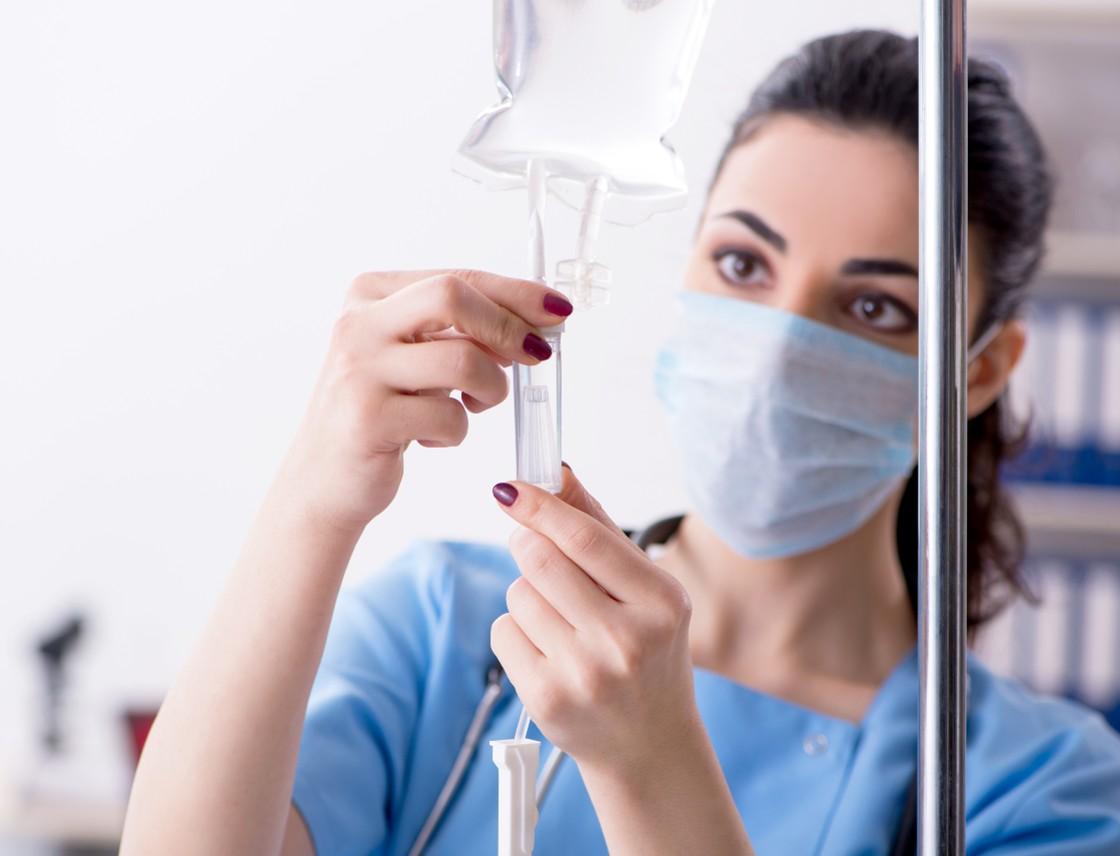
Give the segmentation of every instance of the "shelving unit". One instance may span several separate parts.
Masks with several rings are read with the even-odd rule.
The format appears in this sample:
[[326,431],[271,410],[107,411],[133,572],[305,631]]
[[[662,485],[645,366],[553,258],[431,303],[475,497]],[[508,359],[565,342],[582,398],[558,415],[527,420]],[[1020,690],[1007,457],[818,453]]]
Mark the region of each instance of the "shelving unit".
[[1120,8],[1114,0],[972,0],[969,6],[969,24],[973,33],[991,29],[1005,30],[1010,26],[1064,25],[1080,26],[1104,23],[1120,23]]
[[[1088,85],[1104,76],[1120,78],[1120,0],[973,0],[969,7],[970,42],[1001,62],[1010,61],[1009,69],[1018,86],[1026,107],[1038,122],[1057,167],[1060,196],[1057,214],[1069,218],[1081,198],[1070,195],[1095,184],[1078,174],[1079,156],[1086,154],[1075,145],[1082,140],[1117,139],[1103,110],[1115,109],[1115,125],[1120,128],[1120,103],[1114,99],[1115,87],[1105,84],[1105,93]],[[1095,223],[1092,230],[1057,221],[1049,238],[1044,276],[1113,280],[1120,292],[1120,229],[1113,214],[1112,223]],[[1069,89],[1053,82],[1065,71],[1077,89]],[[1085,63],[1084,70],[1069,71],[1070,63]]]
[[[1055,276],[1064,278],[1078,277],[1096,280],[1111,280],[1120,295],[1120,237],[1115,238],[1094,234],[1078,234],[1066,232],[1054,232],[1049,236],[1047,257],[1043,276]],[[1118,102],[1118,114],[1120,114],[1120,102]]]
[[1078,555],[1120,554],[1120,490],[1094,488],[1071,485],[1052,486],[1048,485],[1015,484],[1012,491],[1015,501],[1030,534],[1033,546]]
[[[1037,350],[1034,367],[1020,376],[1035,404],[1035,416],[1063,416],[1064,432],[1036,418],[1036,460],[1049,461],[1043,473],[1021,468],[1009,487],[1027,532],[1029,556],[1023,567],[1032,588],[1043,598],[1040,604],[1018,601],[981,634],[981,656],[996,669],[1044,691],[1067,695],[1095,706],[1120,728],[1120,655],[1116,655],[1115,615],[1120,606],[1120,485],[1113,485],[1111,465],[1079,470],[1086,447],[1113,448],[1111,426],[1106,432],[1104,399],[1111,370],[1105,364],[1097,327],[1082,323],[1085,318],[1110,317],[1120,302],[1120,113],[1120,0],[972,0],[969,5],[970,48],[1005,67],[1020,99],[1037,124],[1054,165],[1058,186],[1045,262],[1031,293],[1037,301],[1027,314]],[[1078,318],[1058,330],[1054,308]],[[1061,396],[1072,384],[1082,384],[1076,396]],[[1107,483],[1098,487],[1076,482],[1094,480]]]

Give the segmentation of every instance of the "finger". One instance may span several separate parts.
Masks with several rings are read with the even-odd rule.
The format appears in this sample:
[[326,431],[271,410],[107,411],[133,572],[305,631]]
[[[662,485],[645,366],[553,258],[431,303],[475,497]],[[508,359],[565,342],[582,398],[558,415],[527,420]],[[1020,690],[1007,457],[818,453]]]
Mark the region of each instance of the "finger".
[[533,675],[537,674],[546,662],[546,658],[531,642],[510,614],[506,613],[498,617],[491,625],[491,648],[516,690],[526,686],[528,681]]
[[[470,338],[454,330],[447,330],[429,334],[425,338],[425,340],[435,340],[459,338]],[[489,355],[504,368],[508,368],[512,365],[511,361],[503,357],[490,349],[483,343],[471,340],[486,353]]]
[[390,427],[387,439],[391,442],[402,445],[413,440],[427,447],[449,447],[459,445],[468,433],[468,417],[463,405],[453,398],[433,395],[395,395],[386,400],[381,415]]
[[549,358],[552,352],[550,347],[533,326],[513,312],[499,305],[461,279],[444,275],[419,281],[376,304],[375,327],[379,336],[410,342],[433,333],[454,329],[505,358],[528,364],[535,364]]
[[469,412],[478,414],[490,408],[488,405],[475,399],[467,393],[461,393],[461,397],[463,405]]
[[486,296],[495,303],[516,314],[533,326],[550,326],[558,323],[572,313],[572,305],[562,293],[533,280],[514,278],[477,270],[463,269],[375,272],[360,274],[351,285],[350,293],[353,298],[372,300],[382,300],[420,281],[440,277],[453,277],[459,279]]
[[562,490],[556,495],[569,505],[586,513],[610,529],[620,534],[638,553],[643,551],[633,542],[613,520],[602,507],[600,503],[590,494],[571,468],[566,462],[562,462]]
[[[472,342],[504,369],[508,369],[512,365],[511,361],[495,353],[484,345],[473,340],[455,331],[445,331],[435,334],[429,334],[425,339],[429,341],[434,341],[448,339],[465,339]],[[492,406],[476,400],[467,393],[463,393],[460,398],[467,410],[472,413],[478,413],[483,412]]]
[[571,644],[574,629],[526,577],[518,577],[507,590],[506,599],[508,611],[533,645],[547,657],[554,656]]
[[413,344],[400,344],[384,347],[378,357],[382,381],[395,389],[405,392],[436,389],[450,389],[461,390],[483,409],[494,406],[504,400],[508,392],[508,381],[506,372],[469,339],[447,339]]
[[583,569],[575,564],[549,539],[530,529],[521,527],[510,536],[509,544],[511,553],[522,573],[536,591],[558,614],[566,623],[577,629],[585,629],[595,624],[611,620],[610,608],[614,601]]
[[623,602],[641,602],[649,587],[658,583],[648,564],[637,555],[625,534],[609,527],[586,512],[571,506],[557,497],[541,489],[523,482],[495,485],[494,494],[507,513],[520,524],[544,536],[613,598]]

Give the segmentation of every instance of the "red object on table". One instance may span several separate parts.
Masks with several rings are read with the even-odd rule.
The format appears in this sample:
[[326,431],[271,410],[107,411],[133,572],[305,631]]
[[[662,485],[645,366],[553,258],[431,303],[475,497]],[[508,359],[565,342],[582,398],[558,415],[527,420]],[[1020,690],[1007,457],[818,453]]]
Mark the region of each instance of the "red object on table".
[[129,733],[134,767],[138,763],[140,755],[158,711],[157,709],[145,710],[126,710],[124,715]]

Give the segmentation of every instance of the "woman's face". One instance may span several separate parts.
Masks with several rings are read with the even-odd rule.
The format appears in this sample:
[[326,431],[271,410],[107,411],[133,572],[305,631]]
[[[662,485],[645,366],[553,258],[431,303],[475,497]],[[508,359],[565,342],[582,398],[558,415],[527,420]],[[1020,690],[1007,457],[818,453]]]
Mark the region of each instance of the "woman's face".
[[[918,353],[918,291],[919,233],[918,154],[911,145],[884,132],[845,129],[792,116],[778,116],[767,121],[752,137],[731,152],[711,193],[686,273],[686,288],[763,303],[912,354]],[[970,264],[969,317],[975,318],[983,301],[979,271]]]

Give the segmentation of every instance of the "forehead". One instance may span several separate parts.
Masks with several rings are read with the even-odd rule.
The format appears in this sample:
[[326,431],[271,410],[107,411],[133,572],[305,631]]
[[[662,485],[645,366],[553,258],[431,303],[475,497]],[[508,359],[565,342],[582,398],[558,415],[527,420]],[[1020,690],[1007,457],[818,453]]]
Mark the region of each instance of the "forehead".
[[888,249],[918,255],[918,154],[912,145],[883,131],[844,128],[792,116],[781,116],[768,120],[761,129],[731,152],[710,195],[706,216],[712,217],[740,207],[754,211],[789,239],[791,254],[807,247],[825,252],[831,245],[849,256]]

